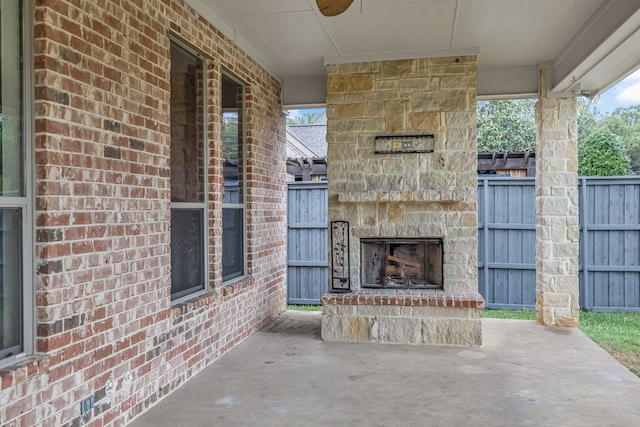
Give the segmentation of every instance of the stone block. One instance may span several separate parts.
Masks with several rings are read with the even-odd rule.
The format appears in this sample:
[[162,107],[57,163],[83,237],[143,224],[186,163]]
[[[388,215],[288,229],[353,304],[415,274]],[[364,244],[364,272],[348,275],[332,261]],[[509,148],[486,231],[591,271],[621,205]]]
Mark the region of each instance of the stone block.
[[340,75],[330,74],[328,75],[327,84],[327,93],[330,94],[340,93],[369,92],[373,90],[374,86],[374,75],[369,73],[364,73],[362,74]]
[[437,112],[460,111],[465,111],[469,110],[469,97],[466,90],[446,90],[448,91],[426,92],[417,92],[412,94],[411,99],[411,107],[414,112]]
[[382,224],[381,225],[381,230],[380,228],[381,237],[394,237],[397,235],[396,230],[396,224],[384,223]]
[[482,324],[480,319],[442,319],[430,318],[422,320],[422,343],[427,344],[474,347],[482,345]]
[[342,316],[323,314],[321,324],[321,336],[322,340],[327,341],[343,341],[342,336]]
[[[476,87],[476,80],[475,75],[459,75],[445,75],[440,78],[440,89],[470,89]],[[451,67],[445,67],[445,72]]]
[[396,317],[401,315],[401,309],[404,308],[399,306],[385,305],[358,305],[356,311],[358,316],[379,317]]
[[544,197],[539,200],[539,204],[540,214],[551,215],[566,215],[568,208],[568,201],[566,198],[554,197]]
[[546,292],[543,297],[543,302],[545,306],[554,308],[554,313],[559,308],[566,307],[570,307],[571,298],[571,294],[555,293]]
[[371,338],[373,342],[404,344],[418,344],[421,340],[421,319],[417,318],[401,317],[387,318],[389,317],[378,317],[373,319],[371,330]]
[[404,216],[404,210],[402,206],[397,204],[395,205],[391,205],[388,210],[388,219],[390,222],[398,224],[403,222]]
[[370,102],[366,103],[366,111],[367,117],[384,117],[384,102]]
[[551,256],[558,257],[578,257],[579,248],[578,244],[573,242],[567,243],[562,243],[558,242],[553,245],[553,255]]
[[475,127],[476,123],[476,112],[474,111],[472,112],[448,112],[444,114],[444,118],[445,126],[450,129],[457,128],[462,128]]
[[406,115],[406,109],[404,101],[397,101],[387,101],[385,104],[385,132],[393,134],[393,133],[404,132],[406,129],[405,121]]
[[322,309],[323,316],[324,315],[333,315],[337,314],[338,310],[338,306],[334,304],[323,304]]
[[429,77],[421,77],[419,78],[411,78],[403,79],[399,80],[399,89],[405,91],[409,92],[420,91],[428,91],[433,89],[432,84],[432,79]]
[[352,342],[370,342],[371,330],[371,318],[367,317],[342,317],[342,333],[343,341]]
[[379,90],[392,90],[397,91],[399,86],[399,84],[398,80],[393,79],[395,80],[377,80],[374,87],[376,91]]
[[367,118],[366,109],[366,104],[362,103],[353,103],[351,104],[347,104],[337,105],[334,107],[336,116],[341,119],[346,118]]
[[410,125],[412,130],[418,132],[436,132],[440,130],[441,122],[441,116],[439,112],[421,112],[419,113],[414,113],[410,114]]
[[391,77],[394,78],[407,77],[412,75],[415,71],[415,61],[411,60],[398,60],[396,61],[388,61],[382,62],[382,66],[381,69],[382,73],[382,77],[387,78]]
[[357,314],[357,306],[349,305],[337,305],[337,310],[336,314],[343,316],[356,316]]

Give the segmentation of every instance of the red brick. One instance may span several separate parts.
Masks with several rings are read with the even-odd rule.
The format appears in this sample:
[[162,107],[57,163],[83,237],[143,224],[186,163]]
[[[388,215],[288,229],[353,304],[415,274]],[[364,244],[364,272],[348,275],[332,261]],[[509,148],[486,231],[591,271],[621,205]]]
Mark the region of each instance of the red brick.
[[[126,371],[134,370],[133,398],[88,421],[87,425],[122,425],[130,408],[155,394],[143,377],[169,361],[188,377],[204,367],[202,342],[226,351],[268,321],[270,315],[253,311],[257,298],[269,298],[277,304],[264,312],[279,313],[285,306],[284,250],[286,239],[285,175],[273,170],[284,170],[284,160],[274,165],[272,159],[284,159],[283,119],[280,108],[279,84],[178,0],[151,0],[142,8],[134,2],[79,2],[75,0],[37,1],[35,5],[34,39],[35,96],[36,230],[59,229],[63,240],[39,239],[36,254],[38,291],[36,295],[38,317],[46,323],[61,321],[73,315],[84,315],[84,324],[45,339],[39,338],[36,346],[49,357],[41,364],[29,365],[28,374],[49,387],[39,393],[39,404],[47,407],[42,425],[66,425],[78,416],[76,404],[69,395],[59,396],[51,392],[56,384],[74,388],[74,372],[102,381],[108,374],[121,381]],[[207,172],[210,207],[211,286],[224,291],[202,297],[172,313],[170,297],[170,176],[169,71],[167,34],[171,26],[181,29],[180,36],[214,59],[208,73],[211,83],[208,111],[211,167]],[[250,233],[247,250],[251,277],[231,287],[224,287],[216,270],[220,270],[221,186],[219,135],[213,125],[220,110],[216,98],[220,65],[237,72],[237,77],[248,82],[247,113],[257,128],[247,128],[248,142],[261,147],[249,147],[248,182],[253,198],[247,206]],[[144,361],[150,344],[166,334],[165,345],[154,364]],[[4,375],[2,386],[20,391],[27,380],[27,370],[18,376]],[[105,148],[120,150],[120,159],[104,158]],[[32,411],[27,411],[18,422],[31,424]],[[0,408],[1,418],[13,409]],[[176,327],[185,327],[182,333],[172,333]],[[205,326],[196,336],[193,328]]]

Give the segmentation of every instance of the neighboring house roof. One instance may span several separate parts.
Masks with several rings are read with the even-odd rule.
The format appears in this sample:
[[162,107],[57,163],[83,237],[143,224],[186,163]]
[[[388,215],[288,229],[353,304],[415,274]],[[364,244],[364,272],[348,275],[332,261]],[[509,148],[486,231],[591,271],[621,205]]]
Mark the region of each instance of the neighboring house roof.
[[[288,158],[313,158],[320,157],[316,151],[290,131],[289,126],[287,126],[286,131],[286,154]],[[326,154],[326,147],[325,152]]]
[[[312,157],[319,158],[326,157],[327,153],[327,149],[326,134],[327,128],[326,124],[310,124],[308,125],[289,125],[286,127],[287,131],[287,156],[292,158],[301,157]],[[290,146],[293,146],[296,141],[300,142],[313,151],[314,155],[305,155],[301,156],[297,155],[290,155],[289,150]],[[292,138],[290,139],[290,134]]]

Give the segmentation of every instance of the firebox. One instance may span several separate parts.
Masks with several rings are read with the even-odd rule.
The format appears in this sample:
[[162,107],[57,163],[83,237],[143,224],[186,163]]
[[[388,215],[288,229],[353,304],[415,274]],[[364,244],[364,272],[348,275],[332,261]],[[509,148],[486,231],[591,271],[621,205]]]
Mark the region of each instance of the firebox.
[[434,289],[443,289],[443,262],[442,239],[436,238],[412,239],[385,239],[374,238],[370,239],[361,239],[361,287],[366,288]]

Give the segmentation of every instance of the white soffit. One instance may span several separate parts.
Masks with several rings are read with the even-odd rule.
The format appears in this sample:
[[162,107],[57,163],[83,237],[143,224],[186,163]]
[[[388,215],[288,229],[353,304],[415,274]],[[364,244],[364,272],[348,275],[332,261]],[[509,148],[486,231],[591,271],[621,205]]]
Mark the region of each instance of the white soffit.
[[640,62],[640,13],[640,0],[355,0],[347,12],[335,17],[323,17],[318,10],[315,0],[184,0],[282,83],[284,105],[306,105],[322,103],[326,95],[326,64],[331,64],[478,54],[478,95],[482,97],[504,97],[535,94],[538,89],[538,69],[543,63],[548,69],[552,91],[564,93],[578,87],[591,91],[604,89],[631,72]]

